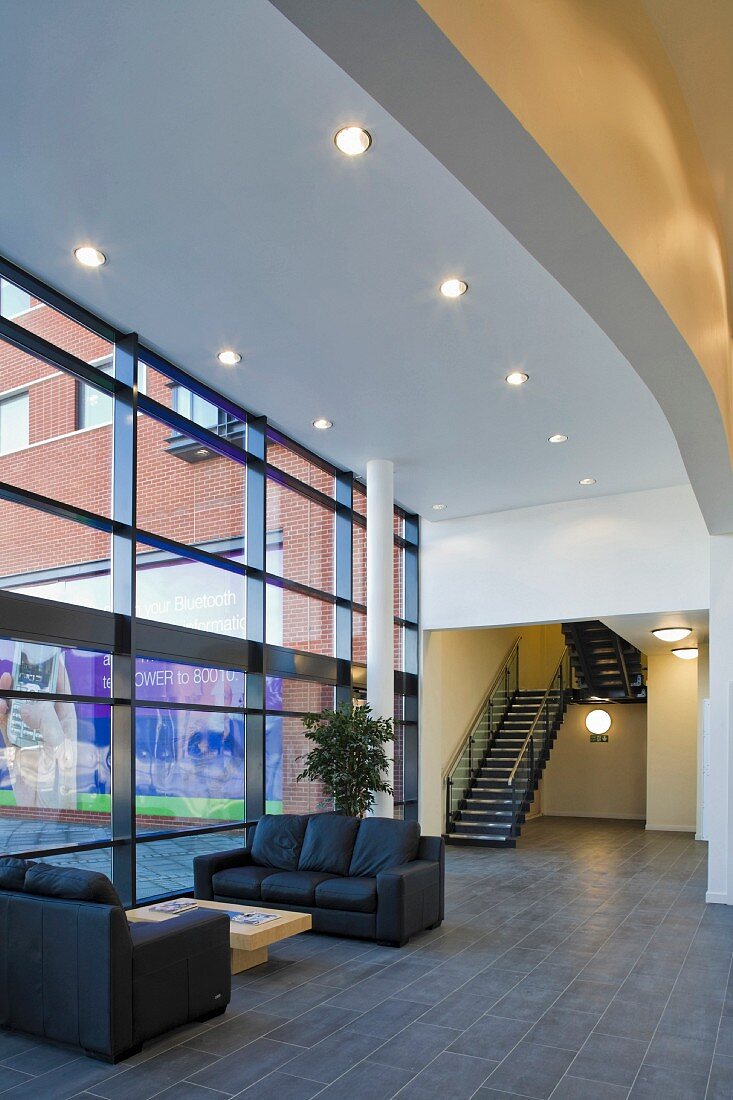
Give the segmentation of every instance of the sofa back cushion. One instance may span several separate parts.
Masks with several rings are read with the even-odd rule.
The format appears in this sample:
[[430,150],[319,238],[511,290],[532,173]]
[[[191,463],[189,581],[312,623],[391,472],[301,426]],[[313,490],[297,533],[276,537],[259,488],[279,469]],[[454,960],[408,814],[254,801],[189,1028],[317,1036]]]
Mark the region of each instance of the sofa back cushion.
[[261,866],[272,867],[282,870],[297,870],[304,836],[310,815],[274,815],[266,814],[258,821],[252,843],[251,854],[254,863]]
[[9,856],[1,856],[0,861],[0,889],[20,891],[24,889],[24,883],[27,870],[35,864],[31,861]]
[[385,818],[365,818],[360,823],[348,874],[353,877],[372,876],[383,870],[410,862],[417,857],[420,837],[420,827],[417,822],[397,820]]
[[103,874],[79,868],[57,866],[38,862],[29,868],[25,878],[25,891],[32,894],[73,900],[94,902],[122,908],[122,903],[111,881]]
[[355,841],[359,826],[359,819],[335,813],[319,813],[312,816],[308,822],[298,865],[298,870],[320,872],[344,876],[348,875]]

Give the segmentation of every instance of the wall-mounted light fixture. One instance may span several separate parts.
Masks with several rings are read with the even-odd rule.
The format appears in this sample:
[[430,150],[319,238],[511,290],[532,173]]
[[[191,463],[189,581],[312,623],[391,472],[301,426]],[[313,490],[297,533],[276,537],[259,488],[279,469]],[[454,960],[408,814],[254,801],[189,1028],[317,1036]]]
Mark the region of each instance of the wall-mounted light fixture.
[[611,727],[612,721],[610,714],[606,711],[602,709],[596,709],[591,711],[586,715],[585,724],[588,731],[593,734],[606,734]]

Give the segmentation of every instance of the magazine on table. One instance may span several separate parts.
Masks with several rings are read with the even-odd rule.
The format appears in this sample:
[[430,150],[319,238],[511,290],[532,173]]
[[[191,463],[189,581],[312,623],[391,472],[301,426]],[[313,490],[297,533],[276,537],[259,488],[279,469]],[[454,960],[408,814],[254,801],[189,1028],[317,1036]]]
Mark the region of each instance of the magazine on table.
[[232,923],[244,925],[259,925],[278,919],[277,915],[260,912],[245,913],[237,911],[225,911]]
[[151,906],[151,911],[176,915],[189,911],[197,909],[198,907],[195,901],[191,899],[185,899],[183,900],[174,900],[158,904]]

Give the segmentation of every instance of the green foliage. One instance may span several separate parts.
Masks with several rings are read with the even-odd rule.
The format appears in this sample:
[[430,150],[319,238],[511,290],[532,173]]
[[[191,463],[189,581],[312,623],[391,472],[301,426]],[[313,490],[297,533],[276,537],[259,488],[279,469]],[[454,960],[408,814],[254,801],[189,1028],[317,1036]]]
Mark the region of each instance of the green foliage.
[[322,782],[328,799],[321,805],[327,805],[331,798],[337,810],[354,817],[362,817],[372,808],[375,792],[394,793],[384,777],[390,762],[383,746],[394,739],[392,719],[372,718],[370,706],[344,704],[336,710],[325,710],[318,714],[307,714],[303,720],[303,725],[314,746],[307,755],[305,767],[296,779]]

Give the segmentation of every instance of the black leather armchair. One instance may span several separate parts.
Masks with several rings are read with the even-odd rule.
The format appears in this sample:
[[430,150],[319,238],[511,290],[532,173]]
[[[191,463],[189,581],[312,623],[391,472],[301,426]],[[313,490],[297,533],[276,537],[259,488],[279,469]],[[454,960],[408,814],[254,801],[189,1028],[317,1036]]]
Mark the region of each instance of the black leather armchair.
[[[224,914],[194,911],[162,923],[130,925],[120,904],[80,900],[0,887],[0,1025],[82,1050],[85,1054],[115,1063],[139,1051],[143,1042],[185,1023],[209,1018],[225,1010],[231,995],[229,920]],[[64,868],[48,868],[60,883]],[[90,873],[72,871],[75,883]],[[112,885],[103,875],[90,876],[104,882],[113,893]]]

